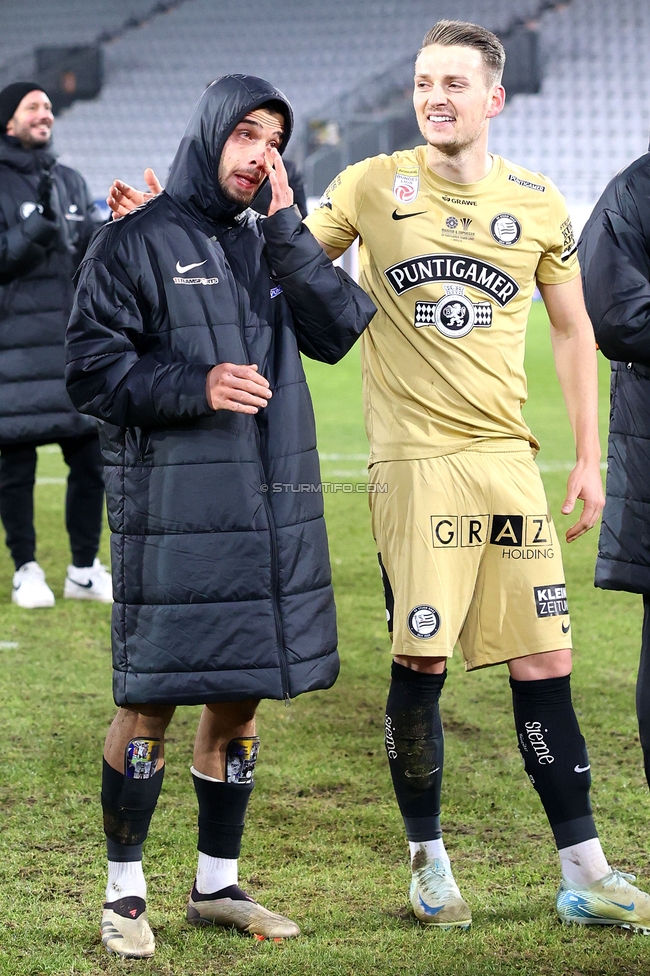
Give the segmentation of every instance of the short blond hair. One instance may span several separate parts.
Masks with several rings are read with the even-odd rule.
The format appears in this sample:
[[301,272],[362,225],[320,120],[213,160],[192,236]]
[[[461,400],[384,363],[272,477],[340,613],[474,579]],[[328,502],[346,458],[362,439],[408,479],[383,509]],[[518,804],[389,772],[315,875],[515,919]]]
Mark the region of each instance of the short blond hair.
[[435,44],[446,46],[460,46],[474,48],[481,53],[489,79],[494,84],[498,84],[501,80],[505,64],[506,57],[504,48],[500,40],[494,33],[479,25],[468,22],[445,20],[439,20],[424,37],[418,56],[425,47]]

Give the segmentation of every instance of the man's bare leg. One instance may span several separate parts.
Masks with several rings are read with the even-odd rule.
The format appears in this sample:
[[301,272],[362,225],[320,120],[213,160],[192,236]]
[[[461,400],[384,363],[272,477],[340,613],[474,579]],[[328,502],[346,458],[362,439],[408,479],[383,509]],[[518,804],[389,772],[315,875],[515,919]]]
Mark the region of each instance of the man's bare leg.
[[160,743],[157,766],[159,770],[164,764],[164,734],[174,713],[175,706],[151,705],[140,704],[121,707],[119,708],[111,725],[105,741],[104,758],[116,771],[124,772],[125,751],[129,742],[134,738],[158,739]]
[[215,703],[204,705],[200,719],[194,746],[193,764],[195,769],[206,776],[225,781],[226,777],[226,754],[229,743],[237,738],[250,738],[256,735],[255,716],[258,700],[248,700],[241,702]]
[[161,789],[164,775],[164,734],[174,712],[174,706],[142,705],[120,707],[106,737],[102,781],[102,803],[108,855],[108,880],[101,929],[103,943],[109,951],[128,957],[147,957],[153,955],[155,946],[146,911],[147,888],[142,867],[142,850]]
[[199,805],[199,850],[196,881],[190,896],[187,913],[188,921],[194,924],[220,924],[268,938],[285,938],[298,935],[300,930],[295,923],[258,905],[238,887],[238,863],[247,804],[253,788],[254,771],[259,745],[255,727],[256,699],[248,701],[208,704],[203,708],[195,742],[192,772]]

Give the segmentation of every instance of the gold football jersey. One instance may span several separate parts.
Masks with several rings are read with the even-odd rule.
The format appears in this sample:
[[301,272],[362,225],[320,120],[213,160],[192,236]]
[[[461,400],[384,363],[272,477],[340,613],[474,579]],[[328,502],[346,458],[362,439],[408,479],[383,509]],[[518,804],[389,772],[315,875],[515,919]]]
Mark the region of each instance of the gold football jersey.
[[319,208],[305,220],[315,236],[326,245],[345,249],[359,236],[360,283],[373,299],[379,310],[361,339],[366,427],[371,448],[370,461],[429,458],[468,449],[483,451],[540,447],[523,419],[521,409],[528,395],[524,364],[526,325],[536,281],[555,285],[579,274],[575,240],[563,197],[551,181],[495,155],[490,173],[476,184],[451,183],[434,174],[426,165],[426,146],[371,158],[347,168],[328,186]]

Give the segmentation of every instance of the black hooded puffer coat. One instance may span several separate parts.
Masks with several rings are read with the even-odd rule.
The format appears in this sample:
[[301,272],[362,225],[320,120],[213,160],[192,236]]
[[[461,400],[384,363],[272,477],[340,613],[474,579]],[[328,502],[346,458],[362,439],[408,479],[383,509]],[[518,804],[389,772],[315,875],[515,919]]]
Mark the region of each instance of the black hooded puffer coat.
[[612,361],[611,397],[606,500],[599,540],[595,579],[596,587],[650,594],[650,153],[646,153],[618,174],[605,189],[581,235],[579,250],[586,304],[601,352]]
[[[67,389],[78,408],[101,419],[109,518],[112,531],[114,696],[117,703],[198,703],[255,698],[281,698],[332,685],[338,673],[336,625],[321,494],[309,488],[320,481],[313,413],[299,352],[333,363],[346,353],[375,313],[371,300],[343,272],[336,271],[292,207],[264,220],[248,209],[241,214],[224,198],[217,181],[218,162],[226,139],[244,114],[272,99],[282,104],[290,131],[291,109],[282,94],[260,79],[238,75],[221,78],[203,93],[176,154],[165,193],[98,234],[80,270],[76,299],[68,331]],[[220,362],[255,363],[269,381],[274,397],[256,416],[210,409],[206,400],[206,373]]]
[[[37,441],[41,443],[96,432],[97,422],[79,414],[70,401],[64,381],[64,338],[74,294],[72,278],[92,235],[102,221],[81,175],[71,168],[56,163],[52,154],[45,149],[26,150],[16,138],[2,135],[0,139],[0,445]],[[37,210],[38,185],[45,170],[50,173],[53,184],[51,199],[56,221],[47,221]]]

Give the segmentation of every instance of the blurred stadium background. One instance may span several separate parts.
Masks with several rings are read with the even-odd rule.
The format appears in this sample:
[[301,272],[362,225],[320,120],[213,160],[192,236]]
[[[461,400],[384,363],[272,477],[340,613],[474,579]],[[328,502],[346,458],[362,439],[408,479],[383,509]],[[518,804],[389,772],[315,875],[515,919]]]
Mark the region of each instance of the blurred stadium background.
[[334,175],[347,164],[379,152],[389,152],[421,142],[410,103],[413,60],[425,31],[440,17],[474,20],[498,32],[508,51],[506,111],[492,123],[492,150],[553,178],[564,193],[578,230],[612,174],[647,148],[650,119],[650,75],[644,63],[650,31],[649,0],[250,0],[245,5],[238,0],[0,0],[0,86],[21,78],[38,78],[53,98],[58,115],[54,142],[62,160],[83,172],[94,195],[101,202],[116,175],[140,186],[144,167],[151,164],[163,181],[193,106],[204,87],[220,74],[239,71],[262,75],[284,90],[295,107],[297,127],[288,155],[302,166],[309,197],[318,197]]

